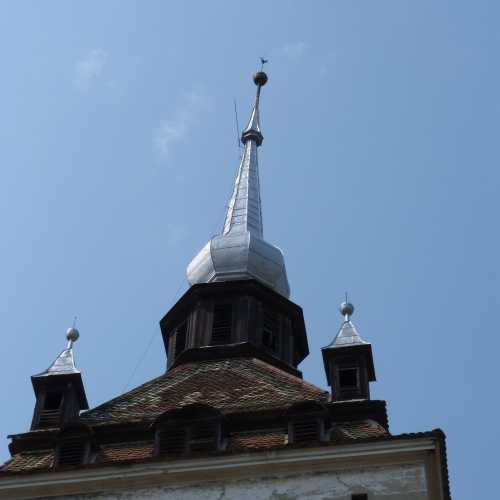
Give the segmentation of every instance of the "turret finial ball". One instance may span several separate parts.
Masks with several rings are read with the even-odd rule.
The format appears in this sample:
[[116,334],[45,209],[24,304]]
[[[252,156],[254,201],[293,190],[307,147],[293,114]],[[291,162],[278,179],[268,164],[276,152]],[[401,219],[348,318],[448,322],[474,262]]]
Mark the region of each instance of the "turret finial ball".
[[258,86],[263,86],[267,83],[268,79],[266,72],[260,71],[256,73],[255,73],[253,77],[253,79],[254,83]]
[[343,316],[350,316],[352,315],[354,311],[354,307],[351,303],[347,302],[342,302],[342,303],[339,308],[340,312]]
[[79,332],[76,328],[72,327],[73,328],[69,328],[66,333],[66,337],[68,341],[75,342],[79,337]]

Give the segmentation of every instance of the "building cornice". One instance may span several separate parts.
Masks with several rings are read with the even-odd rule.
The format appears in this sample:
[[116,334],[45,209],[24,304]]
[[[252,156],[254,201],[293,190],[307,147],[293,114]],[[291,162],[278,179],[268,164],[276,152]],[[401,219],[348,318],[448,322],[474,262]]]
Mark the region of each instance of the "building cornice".
[[[436,457],[439,446],[435,437],[421,437],[336,446],[274,451],[195,459],[150,462],[124,466],[91,466],[84,469],[46,472],[26,475],[20,474],[7,475],[0,479],[0,498],[33,498],[44,496],[85,493],[114,489],[127,490],[158,486],[194,483],[240,477],[258,477],[259,475],[301,473],[325,470],[337,470],[367,466],[377,466],[385,464],[418,463],[425,464],[429,456]],[[432,469],[439,470],[438,463]]]

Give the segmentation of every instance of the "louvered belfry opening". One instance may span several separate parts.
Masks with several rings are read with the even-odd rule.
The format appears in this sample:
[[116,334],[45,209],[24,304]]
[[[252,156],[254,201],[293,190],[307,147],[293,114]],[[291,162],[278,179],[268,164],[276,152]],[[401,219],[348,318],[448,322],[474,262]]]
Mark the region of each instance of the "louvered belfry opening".
[[[191,287],[169,312],[164,316],[160,322],[167,360],[167,371],[186,363],[223,357],[238,357],[245,354],[259,357],[267,362],[286,369],[290,368],[290,372],[299,376],[297,366],[309,353],[302,310],[296,305],[254,280],[242,280],[201,284]],[[186,349],[180,353],[182,345],[180,327],[187,320]]]
[[185,321],[176,329],[175,346],[175,358],[184,351],[186,347],[187,333],[187,321]]
[[232,308],[232,304],[217,304],[214,306],[211,339],[211,345],[221,345],[231,343],[231,336],[233,313]]
[[40,412],[39,418],[38,427],[42,428],[57,427],[59,426],[61,417],[61,408],[63,399],[63,395],[61,391],[52,391],[45,394],[43,406]]
[[263,346],[269,350],[274,354],[278,354],[279,350],[279,319],[276,313],[264,307],[263,315],[262,332],[262,342]]

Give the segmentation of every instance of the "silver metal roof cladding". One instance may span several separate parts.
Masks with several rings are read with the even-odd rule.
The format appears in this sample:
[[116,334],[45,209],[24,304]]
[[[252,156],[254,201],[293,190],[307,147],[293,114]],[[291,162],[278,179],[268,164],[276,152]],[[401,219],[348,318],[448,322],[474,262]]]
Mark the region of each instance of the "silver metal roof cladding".
[[332,343],[325,348],[333,348],[354,345],[369,344],[369,342],[364,341],[360,336],[351,320],[348,320],[343,322],[339,331]]
[[259,72],[254,79],[257,85],[257,93],[250,120],[242,135],[244,148],[237,174],[232,195],[229,201],[222,234],[211,239],[194,258],[187,267],[187,279],[191,285],[208,282],[248,279],[256,279],[287,298],[290,292],[283,255],[280,249],[263,240],[263,229],[257,151],[263,140],[259,119],[259,105],[261,88],[267,79],[258,79]]
[[67,330],[66,337],[68,341],[67,346],[58,356],[50,366],[48,369],[41,373],[33,376],[34,378],[56,375],[79,374],[80,372],[75,366],[72,347],[74,342],[79,338],[79,332],[73,327]]

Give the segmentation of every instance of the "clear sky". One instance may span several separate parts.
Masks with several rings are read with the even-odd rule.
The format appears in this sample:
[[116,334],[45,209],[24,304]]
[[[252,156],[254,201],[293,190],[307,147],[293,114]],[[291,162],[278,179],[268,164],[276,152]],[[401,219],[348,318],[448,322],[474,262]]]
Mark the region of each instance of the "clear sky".
[[[499,236],[498,71],[500,4],[494,1],[251,1],[110,1],[0,1],[0,277],[1,364],[0,425],[2,437],[29,429],[34,402],[30,376],[45,369],[65,344],[64,332],[77,314],[81,337],[74,349],[92,407],[163,372],[166,363],[158,321],[187,288],[184,268],[204,243],[221,228],[238,161],[233,102],[236,98],[241,124],[248,116],[255,89],[250,78],[260,56],[268,57],[269,82],[261,97],[263,142],[260,159],[265,237],[284,250],[293,300],[304,308],[311,355],[300,365],[307,380],[326,388],[320,349],[335,336],[341,320],[337,307],[347,289],[356,308],[353,319],[363,337],[373,343],[377,380],[372,386],[372,397],[387,400],[392,433],[424,431],[440,427],[447,433],[450,476],[454,500],[495,496],[500,439],[498,386]],[[0,456],[8,457],[6,438]]]

